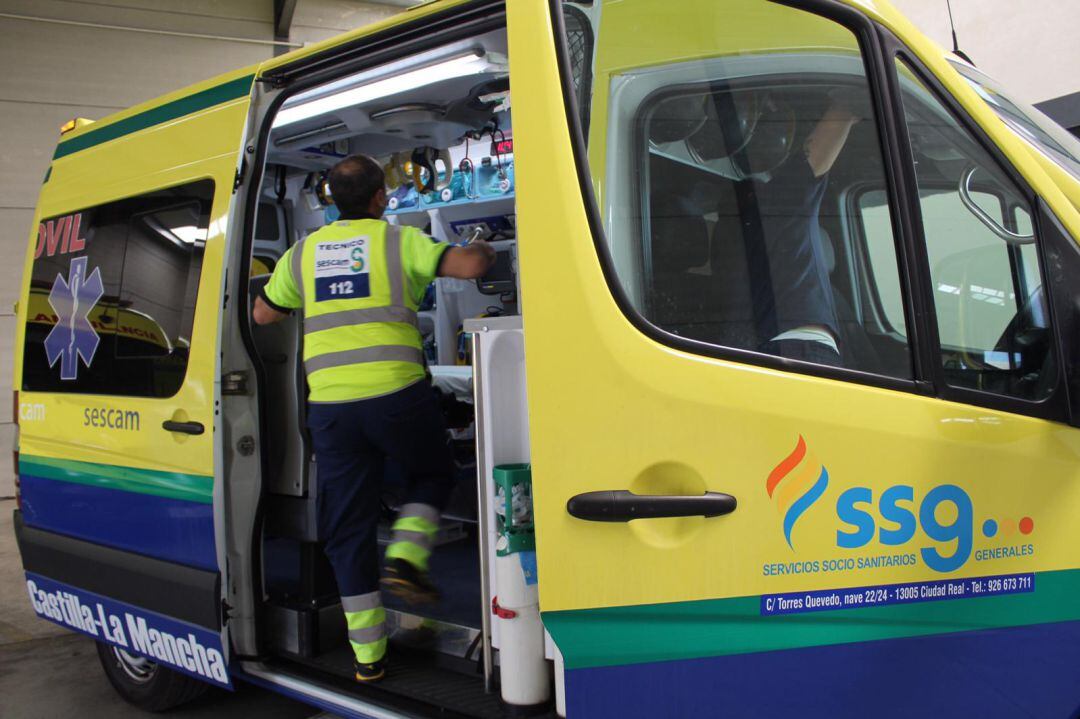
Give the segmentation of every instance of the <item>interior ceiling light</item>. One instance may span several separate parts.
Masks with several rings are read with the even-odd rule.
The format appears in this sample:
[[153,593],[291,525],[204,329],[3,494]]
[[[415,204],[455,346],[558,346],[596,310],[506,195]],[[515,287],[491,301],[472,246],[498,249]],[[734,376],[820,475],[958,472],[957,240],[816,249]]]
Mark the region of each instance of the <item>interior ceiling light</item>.
[[446,80],[498,70],[498,66],[489,62],[481,52],[473,52],[412,70],[404,71],[392,76],[374,80],[339,92],[307,100],[302,96],[286,102],[274,121],[274,128],[285,126],[327,113],[365,103],[379,98],[391,96]]

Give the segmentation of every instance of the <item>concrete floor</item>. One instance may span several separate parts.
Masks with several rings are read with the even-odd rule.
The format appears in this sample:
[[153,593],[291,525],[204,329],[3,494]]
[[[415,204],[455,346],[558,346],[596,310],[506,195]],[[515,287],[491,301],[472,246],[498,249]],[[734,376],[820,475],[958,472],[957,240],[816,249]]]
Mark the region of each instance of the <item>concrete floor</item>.
[[[21,562],[15,540],[12,521],[15,502],[11,499],[0,500],[0,651],[9,645],[39,639],[68,635],[68,631],[53,623],[37,618],[30,604]],[[0,718],[8,715],[0,710]],[[0,672],[0,681],[4,680],[4,674]],[[0,693],[0,704],[5,696]]]
[[[84,719],[145,719],[154,716],[125,703],[110,686],[99,664],[93,640],[36,617],[30,606],[24,577],[12,530],[13,500],[0,500],[0,719],[51,719],[73,717]],[[214,690],[188,705],[167,714],[177,719],[233,719],[239,717],[257,717],[261,719],[303,719],[319,714],[316,709],[248,685],[238,684],[236,693]]]
[[[100,667],[93,640],[78,634],[64,632],[62,636],[38,639],[0,646],[0,716],[4,719],[55,719],[61,717],[78,717],[82,719],[146,719],[155,716],[125,703],[108,683]],[[303,719],[318,714],[318,710],[272,693],[240,683],[236,692],[213,690],[191,703],[167,713],[175,719],[231,719],[239,717],[257,717],[261,719]]]

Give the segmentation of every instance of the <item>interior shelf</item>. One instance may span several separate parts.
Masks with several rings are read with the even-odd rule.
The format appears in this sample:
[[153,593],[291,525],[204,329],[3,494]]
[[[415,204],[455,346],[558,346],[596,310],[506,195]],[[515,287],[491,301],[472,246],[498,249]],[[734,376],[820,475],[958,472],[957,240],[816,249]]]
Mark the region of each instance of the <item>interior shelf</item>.
[[394,216],[426,214],[431,211],[439,211],[452,210],[456,208],[466,208],[471,209],[492,208],[508,200],[512,201],[516,195],[512,192],[503,195],[483,196],[475,198],[464,198],[446,203],[440,203],[429,205],[422,204],[418,206],[385,211],[387,217]]

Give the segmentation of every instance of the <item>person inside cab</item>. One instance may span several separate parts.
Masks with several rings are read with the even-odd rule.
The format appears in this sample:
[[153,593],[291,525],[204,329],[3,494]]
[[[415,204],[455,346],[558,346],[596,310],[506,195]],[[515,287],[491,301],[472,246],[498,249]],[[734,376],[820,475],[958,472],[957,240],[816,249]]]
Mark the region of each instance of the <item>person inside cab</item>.
[[840,323],[830,275],[831,248],[821,230],[820,213],[830,172],[849,138],[852,129],[869,110],[861,93],[839,88],[831,91],[824,112],[808,134],[799,151],[795,146],[797,115],[781,96],[766,90],[733,91],[713,94],[705,100],[715,104],[706,110],[714,118],[688,139],[695,153],[704,160],[727,159],[744,190],[742,208],[748,247],[758,248],[747,253],[755,326],[760,342],[757,351],[781,357],[841,367],[847,352],[842,342]]
[[[860,119],[843,95],[835,94],[823,116],[812,129],[802,148],[775,170],[767,183],[756,183],[755,190],[760,206],[766,251],[770,258],[772,297],[759,299],[766,307],[772,299],[776,322],[771,337],[759,350],[783,357],[842,367],[845,350],[841,343],[840,325],[831,282],[828,257],[832,249],[825,249],[820,222],[820,212],[829,173],[848,139],[851,129]],[[760,281],[753,286],[760,290],[768,285]]]
[[376,681],[384,676],[387,637],[381,599],[377,537],[383,467],[390,459],[407,474],[406,499],[394,524],[381,586],[413,603],[436,601],[439,595],[427,576],[428,561],[441,512],[451,493],[453,466],[443,416],[425,367],[416,311],[426,289],[436,276],[469,279],[482,277],[495,261],[495,250],[480,240],[462,247],[437,242],[413,227],[391,225],[381,219],[387,203],[383,168],[371,157],[355,155],[342,160],[330,172],[328,185],[341,216],[287,250],[252,308],[258,325],[281,321],[293,310],[302,311],[305,371],[309,388],[308,422],[318,466],[318,523],[341,595],[358,681]]

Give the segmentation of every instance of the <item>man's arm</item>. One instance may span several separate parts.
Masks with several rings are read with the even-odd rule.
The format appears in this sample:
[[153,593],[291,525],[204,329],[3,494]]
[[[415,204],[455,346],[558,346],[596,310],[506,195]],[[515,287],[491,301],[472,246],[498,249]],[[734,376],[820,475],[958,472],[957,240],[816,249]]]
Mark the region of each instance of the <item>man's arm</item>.
[[811,132],[804,146],[805,155],[815,177],[821,177],[830,171],[846,142],[852,128],[861,118],[848,109],[846,105],[834,100],[822,118]]
[[297,284],[301,279],[292,277],[292,257],[294,252],[300,251],[301,243],[290,248],[279,260],[271,276],[255,299],[252,309],[252,315],[255,322],[261,325],[277,322],[287,317],[292,310],[302,307],[302,301]]
[[264,300],[262,296],[256,296],[252,314],[256,324],[263,325],[274,323],[282,320],[288,317],[288,313],[279,311],[273,308]]
[[443,253],[438,266],[437,275],[441,277],[450,277],[462,279],[473,279],[482,277],[495,262],[496,252],[487,242],[477,240],[465,246],[456,246],[446,249]]

